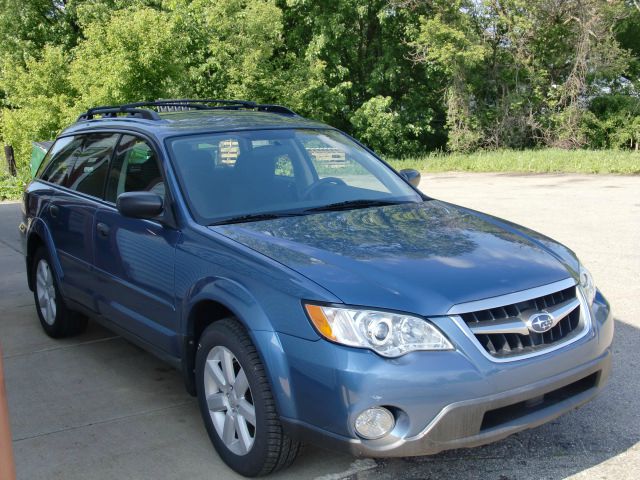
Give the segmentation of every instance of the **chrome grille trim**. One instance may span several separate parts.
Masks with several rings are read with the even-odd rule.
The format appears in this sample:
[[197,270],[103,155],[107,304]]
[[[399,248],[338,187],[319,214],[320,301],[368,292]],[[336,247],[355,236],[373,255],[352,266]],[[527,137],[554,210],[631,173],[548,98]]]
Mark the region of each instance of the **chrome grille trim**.
[[[483,305],[492,305],[487,308],[499,308],[508,304],[506,303],[498,303],[494,300],[501,298],[509,297],[510,302],[512,298],[516,298],[516,303],[535,299],[541,297],[540,291],[545,292],[541,295],[549,295],[570,287],[575,285],[575,292],[577,301],[579,305],[579,322],[574,334],[569,336],[565,342],[561,340],[556,343],[537,351],[501,357],[492,355],[481,343],[461,315],[449,315],[449,317],[462,331],[467,338],[472,341],[484,357],[493,362],[498,363],[504,363],[527,359],[550,353],[576,342],[585,337],[592,329],[592,323],[591,312],[581,288],[575,284],[575,280],[571,279],[571,283],[564,282],[559,282],[551,285],[560,285],[555,290],[546,288],[544,290],[534,289],[527,291],[517,292],[517,298],[511,294],[504,297],[498,297],[491,299],[487,299],[491,302],[482,304]],[[478,304],[478,302],[470,302],[464,306]],[[466,308],[466,313],[470,313]]]
[[576,285],[576,281],[572,278],[568,278],[563,280],[531,289],[516,292],[500,296],[483,299],[459,304],[452,306],[447,313],[447,315],[457,315],[471,312],[496,308],[529,300],[551,294],[571,287]]
[[[539,312],[535,309],[523,312],[517,317],[511,317],[499,320],[482,321],[474,324],[470,329],[475,335],[484,334],[509,334],[514,333],[524,335],[529,335],[530,333],[528,326],[528,318],[533,314]],[[563,302],[550,308],[545,308],[542,312],[547,312],[552,315],[553,319],[551,329],[559,322],[581,305],[576,297]]]
[[470,329],[474,335],[479,335],[483,334],[487,335],[496,334],[510,334],[512,333],[524,335],[529,335],[529,330],[525,323],[519,317],[509,317],[509,318],[493,321],[487,321],[476,323]]

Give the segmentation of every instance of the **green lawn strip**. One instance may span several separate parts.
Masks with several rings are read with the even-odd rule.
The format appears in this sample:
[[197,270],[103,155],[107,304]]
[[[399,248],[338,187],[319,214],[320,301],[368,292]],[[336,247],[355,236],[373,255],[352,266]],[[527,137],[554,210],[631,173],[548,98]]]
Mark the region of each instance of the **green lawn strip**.
[[7,173],[3,172],[0,166],[0,201],[7,200],[15,200],[20,199],[24,190],[25,186],[28,181],[29,177],[28,171],[19,173],[18,177],[13,177]]
[[473,172],[509,172],[532,173],[569,173],[640,174],[640,152],[616,150],[576,150],[544,149],[519,151],[512,150],[484,151],[468,154],[454,154],[434,153],[419,157],[413,157],[402,159],[389,159],[388,162],[396,169],[412,168],[424,172],[464,171]]

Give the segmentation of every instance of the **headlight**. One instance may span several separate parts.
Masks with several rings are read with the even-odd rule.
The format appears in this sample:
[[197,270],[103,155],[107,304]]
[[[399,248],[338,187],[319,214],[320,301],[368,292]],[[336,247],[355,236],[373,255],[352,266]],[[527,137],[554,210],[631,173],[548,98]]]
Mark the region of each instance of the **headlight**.
[[596,289],[595,284],[593,278],[591,274],[584,266],[580,265],[580,273],[579,271],[580,279],[580,286],[582,289],[587,301],[589,305],[592,305],[596,294]]
[[450,350],[454,348],[449,340],[431,323],[423,319],[407,315],[378,311],[350,308],[343,308],[306,304],[305,308],[310,319],[320,334],[330,340],[344,345],[361,348],[368,348],[385,357],[397,357],[409,352],[419,350]]

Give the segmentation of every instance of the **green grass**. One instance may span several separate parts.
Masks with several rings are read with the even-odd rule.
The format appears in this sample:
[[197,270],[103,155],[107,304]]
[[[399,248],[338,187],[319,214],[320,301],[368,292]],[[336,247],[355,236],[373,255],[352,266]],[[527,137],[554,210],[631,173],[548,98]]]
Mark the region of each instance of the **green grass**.
[[7,200],[15,200],[20,199],[24,190],[25,186],[28,181],[28,171],[15,177],[11,176],[2,170],[2,166],[0,164],[0,201]]
[[434,153],[419,157],[413,157],[402,159],[388,159],[389,163],[396,169],[412,168],[424,172],[466,171],[471,172],[504,172],[541,173],[640,174],[640,152],[616,150],[575,150],[571,151],[556,149],[542,149],[520,151],[510,150],[484,151],[468,154],[454,154]]

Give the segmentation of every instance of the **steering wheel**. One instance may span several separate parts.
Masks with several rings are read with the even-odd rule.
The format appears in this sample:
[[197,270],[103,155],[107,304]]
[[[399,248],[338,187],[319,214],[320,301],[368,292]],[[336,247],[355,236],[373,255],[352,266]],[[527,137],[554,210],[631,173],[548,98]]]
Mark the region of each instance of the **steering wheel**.
[[337,177],[326,177],[317,180],[309,186],[303,191],[301,196],[303,200],[307,199],[319,188],[326,185],[343,186],[347,185],[345,181]]

